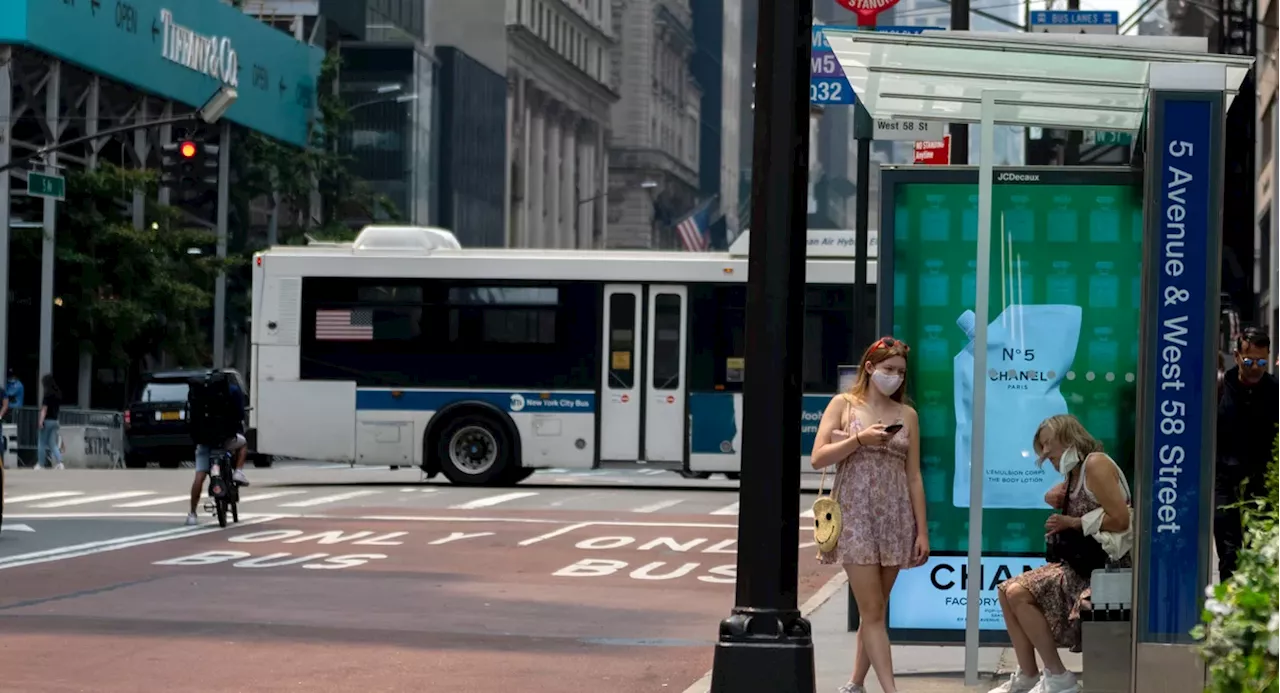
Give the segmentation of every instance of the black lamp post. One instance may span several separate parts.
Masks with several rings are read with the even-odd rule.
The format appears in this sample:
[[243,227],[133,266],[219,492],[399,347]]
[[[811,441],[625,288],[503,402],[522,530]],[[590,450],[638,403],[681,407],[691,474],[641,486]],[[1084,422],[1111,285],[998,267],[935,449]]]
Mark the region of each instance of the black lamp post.
[[810,99],[809,92],[813,0],[759,0],[748,290],[747,296],[744,404],[736,599],[732,615],[721,622],[712,675],[712,693],[814,693],[815,681],[811,627],[797,609],[801,405]]

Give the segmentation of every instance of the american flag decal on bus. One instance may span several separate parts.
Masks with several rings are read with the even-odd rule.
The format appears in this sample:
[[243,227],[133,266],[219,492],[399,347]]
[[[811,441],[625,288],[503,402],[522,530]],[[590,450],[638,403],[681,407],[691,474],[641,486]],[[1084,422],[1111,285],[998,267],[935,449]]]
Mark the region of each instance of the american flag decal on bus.
[[315,339],[325,341],[370,341],[374,339],[373,318],[373,312],[369,309],[343,309],[339,310],[316,310]]

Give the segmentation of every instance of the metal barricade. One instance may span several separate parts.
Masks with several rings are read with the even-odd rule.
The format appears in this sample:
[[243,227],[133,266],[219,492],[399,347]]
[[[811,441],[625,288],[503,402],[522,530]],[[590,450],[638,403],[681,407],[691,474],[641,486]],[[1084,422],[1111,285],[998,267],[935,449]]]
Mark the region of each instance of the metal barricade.
[[[115,411],[62,408],[59,413],[59,434],[64,466],[71,468],[123,468],[124,449],[123,412]],[[15,454],[19,466],[34,466],[38,453],[39,407],[22,407],[11,410],[5,421],[4,434],[9,437],[10,449],[6,458]]]

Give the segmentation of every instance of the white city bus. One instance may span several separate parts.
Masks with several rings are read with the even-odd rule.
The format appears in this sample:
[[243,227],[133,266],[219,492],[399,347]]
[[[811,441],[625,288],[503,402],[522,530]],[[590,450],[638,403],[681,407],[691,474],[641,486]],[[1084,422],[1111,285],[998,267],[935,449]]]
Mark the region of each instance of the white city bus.
[[[744,233],[727,253],[461,248],[449,232],[426,228],[377,226],[364,229],[353,243],[274,248],[256,255],[253,270],[251,421],[258,451],[269,455],[385,466],[416,466],[460,484],[511,484],[542,468],[592,468],[631,464],[668,469],[692,476],[739,471],[748,235]],[[853,232],[809,231],[805,328],[803,447],[807,455],[824,406],[836,388],[837,372],[871,336],[853,337]],[[864,305],[874,314],[874,285]],[[877,268],[871,260],[866,275],[874,283]]]

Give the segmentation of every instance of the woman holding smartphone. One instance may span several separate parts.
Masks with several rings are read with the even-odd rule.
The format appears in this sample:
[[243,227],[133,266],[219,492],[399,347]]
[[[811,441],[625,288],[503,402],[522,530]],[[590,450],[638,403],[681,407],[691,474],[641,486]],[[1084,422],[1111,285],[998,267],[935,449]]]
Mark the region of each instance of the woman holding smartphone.
[[906,402],[907,344],[886,336],[872,344],[863,355],[861,368],[849,392],[835,396],[824,411],[811,455],[812,467],[820,469],[836,465],[831,494],[841,508],[842,527],[836,549],[820,556],[823,564],[841,564],[848,576],[860,617],[853,676],[839,693],[862,693],[868,670],[873,668],[884,693],[896,693],[886,622],[887,599],[900,569],[922,565],[929,555],[924,496],[920,467],[918,415]]

